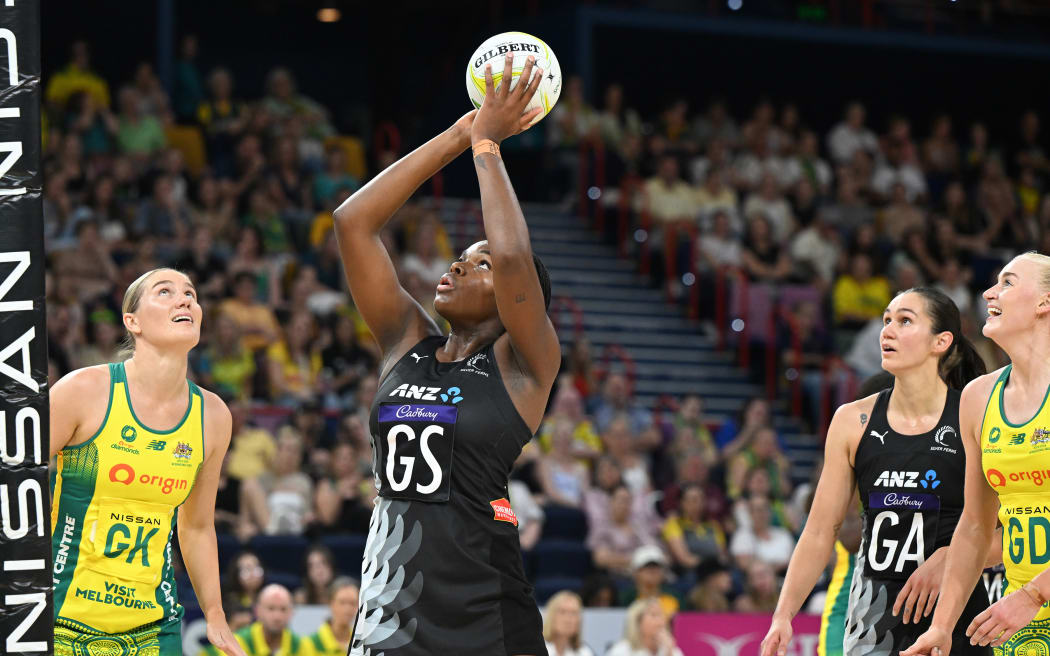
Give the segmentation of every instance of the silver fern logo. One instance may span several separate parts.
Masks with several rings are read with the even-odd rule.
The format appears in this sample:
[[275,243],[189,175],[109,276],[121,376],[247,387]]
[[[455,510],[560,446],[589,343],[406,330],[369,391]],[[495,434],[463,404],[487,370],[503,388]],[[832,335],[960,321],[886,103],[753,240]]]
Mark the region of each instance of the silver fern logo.
[[471,373],[475,373],[488,378],[489,373],[479,368],[487,359],[487,354],[483,353],[477,353],[469,358],[465,366],[462,371]]
[[403,622],[401,612],[417,603],[425,581],[422,572],[417,572],[410,582],[405,580],[407,576],[405,566],[416,554],[422,541],[422,525],[417,521],[413,522],[407,536],[403,516],[409,505],[406,501],[393,501],[379,497],[376,502],[364,553],[360,594],[360,605],[350,653],[365,656],[383,656],[385,650],[399,648],[413,641],[417,627],[417,621],[414,617]]

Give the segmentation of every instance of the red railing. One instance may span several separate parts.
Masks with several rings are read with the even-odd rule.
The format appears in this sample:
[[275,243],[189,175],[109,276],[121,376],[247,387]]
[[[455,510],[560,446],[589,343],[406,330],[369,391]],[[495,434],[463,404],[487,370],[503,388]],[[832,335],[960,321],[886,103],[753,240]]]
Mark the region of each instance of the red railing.
[[[802,413],[802,348],[800,331],[795,316],[778,305],[776,314],[788,329],[790,342],[790,357],[791,367],[796,373],[794,379],[789,380],[791,387],[791,413],[798,418]],[[775,358],[777,352],[779,352],[777,340],[771,338],[767,344],[767,368],[769,357]],[[770,394],[769,399],[773,399],[775,394]]]
[[652,219],[649,209],[649,204],[647,195],[643,193],[642,198],[642,205],[640,215],[640,225],[645,235],[645,239],[640,245],[640,270],[643,275],[649,275],[651,268]]
[[717,344],[718,351],[724,351],[726,344],[727,313],[729,296],[728,289],[728,281],[729,277],[727,268],[724,266],[718,266],[715,271],[715,322],[718,335]]
[[396,125],[391,121],[384,121],[377,125],[374,135],[373,142],[374,150],[377,157],[384,150],[389,150],[399,154],[401,147],[401,135]]
[[749,304],[749,282],[745,274],[739,270],[735,270],[734,273],[738,287],[737,294],[740,316],[733,319],[734,323],[738,318],[742,323],[741,330],[738,331],[737,344],[738,352],[737,357],[739,366],[746,370],[750,365],[750,350],[749,339],[750,327]]
[[694,224],[690,224],[688,229],[689,241],[688,272],[692,275],[693,279],[689,292],[689,316],[691,320],[699,320],[700,288],[700,274],[697,259],[697,252],[699,235],[698,227]]
[[627,246],[629,237],[628,236],[633,208],[635,195],[641,191],[643,181],[640,177],[632,174],[625,177],[621,182],[619,191],[617,229],[617,253],[622,258],[626,258],[628,254]]
[[[586,217],[590,215],[590,210],[593,206],[594,221],[599,232],[604,232],[605,223],[604,204],[601,200],[601,194],[605,184],[605,147],[603,141],[599,138],[582,138],[579,144],[579,171],[578,175],[579,187],[579,200],[580,214]],[[594,166],[593,180],[588,178],[589,168],[588,158],[593,154]],[[592,186],[598,189],[598,198],[590,199],[588,191]]]
[[440,215],[444,199],[444,185],[443,172],[439,170],[431,179],[431,190],[434,200],[434,210]]
[[766,390],[767,398],[771,401],[775,400],[778,386],[778,381],[777,372],[778,368],[777,357],[777,332],[778,326],[777,324],[778,314],[776,305],[768,314],[766,336],[765,363]]
[[827,431],[831,421],[833,400],[832,396],[839,383],[838,374],[841,370],[845,376],[845,396],[846,400],[852,400],[856,393],[858,386],[858,382],[856,376],[847,364],[840,358],[832,355],[825,360],[822,372],[821,391],[821,413],[820,422],[822,439],[826,439]]
[[561,315],[562,311],[568,311],[572,316],[574,339],[580,339],[584,334],[584,317],[583,310],[575,300],[568,296],[558,296],[553,298],[548,313],[553,324],[556,330],[560,330],[561,325]]

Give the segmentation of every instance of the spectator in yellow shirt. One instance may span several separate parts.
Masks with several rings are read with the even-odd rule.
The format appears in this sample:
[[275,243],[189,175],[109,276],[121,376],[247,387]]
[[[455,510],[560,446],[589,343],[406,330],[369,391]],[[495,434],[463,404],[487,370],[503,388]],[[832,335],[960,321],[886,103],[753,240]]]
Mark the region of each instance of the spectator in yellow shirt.
[[322,361],[319,345],[315,339],[316,326],[312,315],[306,311],[299,311],[291,317],[285,331],[284,338],[271,345],[266,352],[272,396],[274,400],[293,400],[299,402],[314,399],[317,393]]
[[836,323],[845,328],[860,328],[868,321],[881,315],[891,300],[891,292],[889,283],[885,277],[873,274],[872,262],[870,256],[864,253],[857,253],[852,256],[848,273],[842,276],[836,281],[833,291],[833,310]]
[[696,195],[692,187],[680,177],[678,160],[673,156],[665,156],[660,161],[656,175],[645,182],[646,201],[655,224],[694,224],[698,211]]
[[250,403],[245,400],[233,400],[229,405],[232,417],[232,439],[230,449],[230,460],[227,471],[230,476],[245,481],[256,478],[263,473],[269,470],[276,454],[276,440],[270,432],[250,424]]
[[317,656],[344,656],[348,651],[353,622],[357,611],[359,592],[357,583],[350,578],[341,577],[334,580],[330,587],[330,616],[309,639]]
[[684,487],[678,512],[668,517],[663,526],[662,535],[667,544],[676,565],[686,569],[693,569],[708,561],[726,562],[727,558],[725,534],[718,523],[705,518],[705,497],[702,488],[695,484],[689,484]]
[[71,45],[71,59],[66,68],[54,74],[48,82],[45,92],[45,99],[48,105],[62,107],[74,93],[81,91],[88,93],[93,99],[97,106],[105,108],[110,107],[110,95],[107,83],[90,69],[90,52],[86,42],[78,40]]
[[270,307],[257,301],[255,296],[257,287],[256,275],[248,271],[240,271],[234,276],[233,287],[234,296],[222,302],[219,309],[220,313],[228,316],[233,319],[241,333],[244,345],[255,351],[263,348],[276,341],[279,333],[279,325]]

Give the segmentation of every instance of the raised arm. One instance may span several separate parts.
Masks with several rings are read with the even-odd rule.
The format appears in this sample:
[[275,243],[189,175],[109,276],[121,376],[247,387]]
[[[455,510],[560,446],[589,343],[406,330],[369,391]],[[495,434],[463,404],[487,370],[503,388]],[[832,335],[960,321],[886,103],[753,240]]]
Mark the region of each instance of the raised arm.
[[440,334],[439,328],[420,306],[400,284],[393,264],[380,238],[381,231],[392,216],[422,184],[465,150],[470,145],[470,128],[475,112],[471,112],[460,119],[450,128],[392,165],[347,199],[334,213],[336,235],[349,287],[355,303],[388,360],[402,341],[414,343],[425,336]]
[[793,553],[770,628],[761,646],[761,656],[784,656],[792,636],[791,620],[799,611],[830,559],[839,529],[856,496],[854,472],[850,460],[850,440],[861,430],[866,417],[858,408],[863,401],[842,405],[836,412],[829,427],[825,448],[825,464],[820,477],[806,525]]
[[995,531],[998,497],[985,479],[981,464],[980,428],[983,421],[983,412],[995,378],[993,373],[972,380],[962,392],[960,403],[960,430],[966,458],[966,475],[964,485],[964,508],[955,530],[948,550],[939,597],[930,629],[920,636],[902,655],[934,654],[938,648],[941,654],[951,654],[951,635],[983,569]]
[[[542,79],[542,70],[533,71],[534,59],[530,56],[514,89],[507,82],[494,89],[491,66],[486,66],[486,96],[471,128],[471,140],[475,148],[474,161],[479,182],[485,232],[493,260],[492,277],[499,318],[506,329],[517,361],[536,384],[549,389],[560,367],[559,344],[556,333],[547,315],[542,289],[535,269],[527,226],[502,160],[498,154],[498,145],[503,139],[524,131],[540,109],[522,115]],[[511,81],[513,56],[507,55],[502,80]]]

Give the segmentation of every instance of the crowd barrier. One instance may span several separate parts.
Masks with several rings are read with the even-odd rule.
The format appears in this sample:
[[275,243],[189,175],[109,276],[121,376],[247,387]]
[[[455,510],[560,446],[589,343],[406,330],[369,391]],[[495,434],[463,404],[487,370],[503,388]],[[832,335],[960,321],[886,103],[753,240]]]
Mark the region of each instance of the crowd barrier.
[[[684,656],[758,656],[761,641],[769,627],[771,618],[770,614],[754,614],[681,612],[674,619],[673,632]],[[588,608],[583,610],[583,642],[589,646],[597,656],[601,656],[616,642],[622,638],[626,611],[622,608]],[[787,656],[816,656],[820,623],[820,616],[799,614],[793,622],[794,636]],[[291,630],[302,635],[310,635],[328,616],[328,609],[323,606],[303,606],[296,609],[291,622]],[[184,628],[183,652],[188,656],[195,656],[206,641],[206,626],[202,617],[187,622]]]

